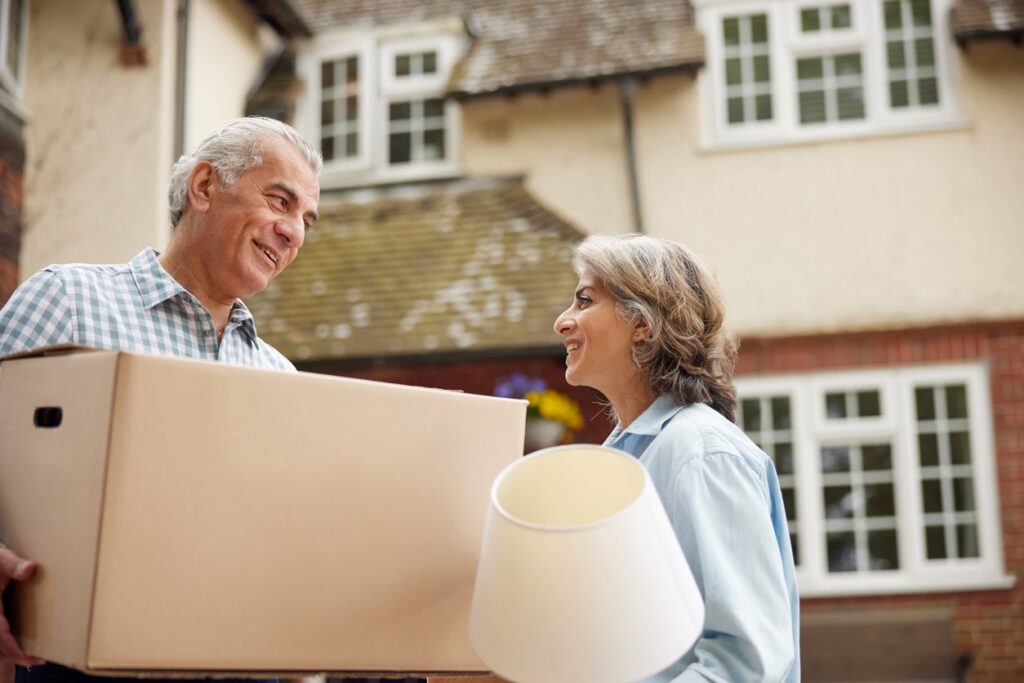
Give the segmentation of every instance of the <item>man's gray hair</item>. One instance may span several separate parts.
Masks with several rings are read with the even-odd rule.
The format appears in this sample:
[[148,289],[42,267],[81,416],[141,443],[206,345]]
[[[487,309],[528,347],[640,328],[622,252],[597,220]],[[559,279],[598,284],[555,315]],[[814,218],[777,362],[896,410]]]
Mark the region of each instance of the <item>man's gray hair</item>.
[[233,186],[244,174],[262,163],[263,141],[270,136],[277,136],[290,142],[302,155],[313,171],[318,175],[323,167],[322,154],[290,126],[274,119],[253,116],[233,119],[202,141],[192,155],[182,155],[173,167],[169,185],[169,204],[172,227],[177,226],[188,204],[188,179],[195,165],[201,161],[209,162],[215,169],[221,182],[226,186]]

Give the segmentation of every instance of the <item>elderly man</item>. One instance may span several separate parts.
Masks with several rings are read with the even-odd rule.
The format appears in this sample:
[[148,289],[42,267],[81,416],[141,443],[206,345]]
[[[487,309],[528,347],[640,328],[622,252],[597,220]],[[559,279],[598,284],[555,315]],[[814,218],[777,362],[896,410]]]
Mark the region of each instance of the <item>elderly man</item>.
[[[303,243],[305,230],[316,220],[322,159],[319,152],[288,125],[269,119],[252,117],[233,120],[203,141],[193,155],[181,157],[173,169],[169,191],[172,237],[162,255],[148,248],[125,265],[53,265],[28,278],[0,312],[0,355],[62,343],[188,357],[257,367],[295,371],[291,363],[257,336],[253,318],[241,300],[261,291],[292,262]],[[36,668],[18,669],[17,682],[87,679],[84,675],[36,660],[22,651],[0,610],[0,679],[9,680],[12,663]],[[16,555],[13,550],[0,547],[0,592],[11,580],[26,581],[35,569],[33,563]]]

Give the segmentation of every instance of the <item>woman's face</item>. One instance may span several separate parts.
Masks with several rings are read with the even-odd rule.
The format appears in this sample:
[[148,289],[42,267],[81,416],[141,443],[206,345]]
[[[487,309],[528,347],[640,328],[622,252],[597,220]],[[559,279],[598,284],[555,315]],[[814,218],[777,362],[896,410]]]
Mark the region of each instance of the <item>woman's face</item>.
[[638,324],[621,321],[616,309],[616,301],[601,281],[586,269],[582,274],[571,305],[555,321],[554,330],[562,337],[566,350],[566,380],[570,385],[593,387],[612,400],[638,372],[632,362],[632,348],[641,338]]

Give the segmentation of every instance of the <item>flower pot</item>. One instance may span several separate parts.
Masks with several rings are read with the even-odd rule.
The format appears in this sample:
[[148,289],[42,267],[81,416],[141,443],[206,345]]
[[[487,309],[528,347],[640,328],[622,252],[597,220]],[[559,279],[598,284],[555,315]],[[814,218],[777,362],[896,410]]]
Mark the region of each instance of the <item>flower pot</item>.
[[528,452],[557,445],[561,440],[565,432],[565,425],[557,420],[537,417],[529,417],[526,422],[524,452]]

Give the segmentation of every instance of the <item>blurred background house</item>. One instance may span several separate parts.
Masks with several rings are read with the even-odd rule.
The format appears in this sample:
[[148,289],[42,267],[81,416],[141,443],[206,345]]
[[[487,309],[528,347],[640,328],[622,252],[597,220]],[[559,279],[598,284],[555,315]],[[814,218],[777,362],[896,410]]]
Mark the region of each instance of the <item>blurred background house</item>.
[[292,268],[250,303],[262,334],[305,370],[488,393],[511,372],[537,378],[580,401],[588,421],[578,440],[599,441],[610,427],[592,393],[563,385],[563,350],[550,326],[572,295],[571,246],[589,232],[641,232],[682,241],[708,260],[723,284],[732,328],[741,338],[739,423],[775,460],[783,484],[803,599],[804,672],[807,681],[1017,681],[1024,673],[1024,424],[1024,296],[1019,269],[1024,256],[1024,0],[133,0],[1,0],[0,33],[0,303],[26,275],[53,261],[125,261],[147,245],[161,246],[168,236],[165,189],[172,161],[224,119],[249,111],[288,120],[320,145],[325,157],[321,218]]

